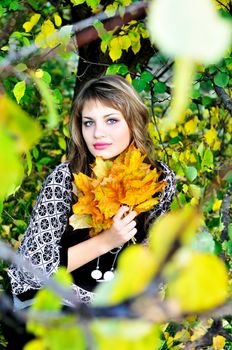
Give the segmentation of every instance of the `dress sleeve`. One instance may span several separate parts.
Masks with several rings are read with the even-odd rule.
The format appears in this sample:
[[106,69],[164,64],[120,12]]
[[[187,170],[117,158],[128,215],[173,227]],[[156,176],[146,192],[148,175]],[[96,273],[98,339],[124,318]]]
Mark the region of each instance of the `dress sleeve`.
[[[29,224],[25,233],[21,244],[18,250],[18,254],[31,263],[34,268],[42,272],[44,276],[50,277],[58,268],[60,264],[60,241],[68,223],[69,214],[71,210],[72,194],[72,188],[71,175],[68,163],[58,165],[53,172],[48,176],[43,184],[41,189],[31,216]],[[8,270],[8,274],[11,282],[12,293],[17,295],[39,289],[43,283],[33,274],[12,264]]]
[[162,171],[160,180],[164,180],[167,184],[164,190],[159,194],[159,198],[160,198],[158,203],[149,213],[146,218],[145,225],[147,229],[151,223],[157,218],[169,210],[171,202],[175,193],[176,187],[175,182],[175,175],[173,171],[164,163],[160,161],[157,161],[157,167]]

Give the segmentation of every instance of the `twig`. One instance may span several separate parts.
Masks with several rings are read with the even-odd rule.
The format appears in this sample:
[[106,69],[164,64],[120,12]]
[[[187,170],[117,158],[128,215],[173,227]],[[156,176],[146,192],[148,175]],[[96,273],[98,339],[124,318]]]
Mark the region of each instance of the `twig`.
[[232,100],[228,94],[226,93],[224,89],[215,85],[214,86],[215,90],[221,101],[223,105],[230,113],[232,116]]
[[152,119],[153,123],[154,122],[156,130],[158,134],[159,140],[163,150],[166,156],[166,161],[169,166],[169,157],[166,149],[163,143],[162,139],[157,123],[156,118],[154,112],[154,103],[155,105],[154,97],[154,93],[152,85],[150,88],[151,100]]
[[229,239],[228,234],[228,229],[230,221],[230,208],[232,197],[232,184],[229,184],[228,188],[226,192],[222,201],[222,204],[220,209],[220,213],[222,217],[222,222],[224,226],[223,230],[220,237],[221,237],[221,241],[224,241]]

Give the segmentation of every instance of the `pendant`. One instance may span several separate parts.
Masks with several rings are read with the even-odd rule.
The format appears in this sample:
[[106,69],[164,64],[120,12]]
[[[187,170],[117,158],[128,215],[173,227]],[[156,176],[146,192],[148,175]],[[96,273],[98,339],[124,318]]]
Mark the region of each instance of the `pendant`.
[[107,271],[105,272],[103,277],[105,281],[110,281],[114,279],[114,272],[112,271]]
[[91,277],[96,280],[100,279],[102,276],[102,272],[98,269],[96,269],[91,272]]

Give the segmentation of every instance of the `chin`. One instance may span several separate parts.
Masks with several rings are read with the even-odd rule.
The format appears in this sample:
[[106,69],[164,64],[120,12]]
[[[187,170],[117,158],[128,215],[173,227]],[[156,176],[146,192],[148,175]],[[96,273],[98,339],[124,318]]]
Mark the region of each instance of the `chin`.
[[109,160],[117,156],[117,153],[115,156],[113,153],[113,155],[106,152],[105,153],[103,152],[95,152],[94,156],[97,157],[101,157],[105,160]]

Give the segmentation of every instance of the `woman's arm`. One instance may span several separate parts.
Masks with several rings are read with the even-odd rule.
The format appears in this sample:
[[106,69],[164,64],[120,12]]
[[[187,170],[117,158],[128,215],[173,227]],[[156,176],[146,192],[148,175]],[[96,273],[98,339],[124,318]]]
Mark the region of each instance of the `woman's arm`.
[[[31,216],[30,221],[19,249],[18,254],[26,260],[31,263],[35,270],[39,270],[46,277],[48,277],[57,270],[60,263],[60,240],[66,228],[68,221],[68,217],[71,210],[71,194],[72,188],[71,175],[68,164],[66,163],[58,166],[47,178],[43,184],[41,189]],[[16,265],[12,264],[8,270],[8,274],[11,280],[12,292],[17,295],[38,289],[42,286],[43,282],[37,277],[26,270],[18,268]]]
[[135,211],[131,211],[129,214],[125,215],[129,208],[125,206],[122,206],[114,217],[113,222],[111,228],[94,237],[73,246],[68,249],[68,271],[70,272],[76,269],[94,259],[106,253],[114,248],[118,247],[122,245],[128,241],[137,233],[135,217],[137,215]]

